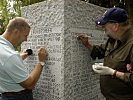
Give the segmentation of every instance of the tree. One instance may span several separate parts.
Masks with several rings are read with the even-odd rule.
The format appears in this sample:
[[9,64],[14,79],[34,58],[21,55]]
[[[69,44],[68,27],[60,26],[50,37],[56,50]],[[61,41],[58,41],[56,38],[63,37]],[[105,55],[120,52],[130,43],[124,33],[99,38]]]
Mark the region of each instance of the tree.
[[29,5],[43,1],[46,1],[44,0],[1,0],[0,3],[0,34],[2,34],[5,30],[10,19],[11,19],[17,16],[21,16],[21,7]]
[[[16,8],[14,9],[13,7],[16,7],[14,3],[14,6],[12,7],[12,3],[11,5],[10,1],[5,0],[1,0],[0,5],[0,34],[2,34],[5,30],[10,19],[11,19],[17,16],[21,16],[21,12],[19,8]],[[16,1],[15,3],[17,3]],[[18,7],[18,5],[16,6]]]
[[128,0],[127,1],[126,0],[128,9],[129,17],[132,27],[133,29],[133,1],[132,0]]
[[22,2],[22,6],[26,6],[29,5],[40,2],[45,1],[47,0],[18,0],[16,1],[21,1]]
[[1,35],[4,31],[7,25],[9,20],[8,15],[9,10],[8,9],[8,4],[6,0],[1,0],[0,5],[0,17],[1,15],[0,20],[0,30],[1,34],[0,32]]

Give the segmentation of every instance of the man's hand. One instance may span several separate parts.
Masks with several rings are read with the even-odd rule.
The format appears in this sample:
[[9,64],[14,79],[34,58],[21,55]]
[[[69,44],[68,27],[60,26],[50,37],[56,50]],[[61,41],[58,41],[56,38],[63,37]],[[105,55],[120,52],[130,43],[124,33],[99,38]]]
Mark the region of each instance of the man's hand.
[[27,58],[28,57],[28,53],[26,51],[22,51],[20,54],[20,56],[21,56],[23,60]]
[[40,48],[38,52],[38,56],[39,62],[43,62],[47,59],[47,55],[48,55],[45,49],[46,48]]
[[82,41],[84,45],[88,45],[88,39],[89,39],[87,35],[83,34],[79,34],[81,35],[77,36],[77,39]]
[[103,66],[98,64],[94,64],[93,66],[92,64],[92,69],[93,69],[95,73],[97,73],[101,75],[113,75],[115,71],[115,70],[106,66]]
[[88,39],[89,41],[89,36],[88,36],[85,34],[79,34],[81,35],[77,36],[77,39],[82,41],[83,44],[87,47],[91,49],[93,48],[93,45],[89,43]]

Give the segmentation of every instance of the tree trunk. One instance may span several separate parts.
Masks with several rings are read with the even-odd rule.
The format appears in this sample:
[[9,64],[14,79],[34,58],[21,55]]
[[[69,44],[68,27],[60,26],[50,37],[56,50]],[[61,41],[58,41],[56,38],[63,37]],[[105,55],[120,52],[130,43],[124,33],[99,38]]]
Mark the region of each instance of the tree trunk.
[[131,24],[131,25],[133,29],[133,1],[131,0],[127,0],[126,3],[127,1],[128,12],[129,16],[129,20]]

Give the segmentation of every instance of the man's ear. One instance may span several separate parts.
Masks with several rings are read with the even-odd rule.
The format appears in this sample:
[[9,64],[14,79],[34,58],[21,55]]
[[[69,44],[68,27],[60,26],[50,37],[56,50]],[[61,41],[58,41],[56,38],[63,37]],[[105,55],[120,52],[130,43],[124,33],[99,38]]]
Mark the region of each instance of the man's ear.
[[19,30],[18,29],[14,29],[12,32],[12,33],[14,37],[14,38],[18,39],[20,37]]
[[14,34],[15,32],[15,34],[19,32],[19,30],[15,28],[13,31]]
[[114,23],[113,29],[116,33],[118,31],[119,27],[119,23]]

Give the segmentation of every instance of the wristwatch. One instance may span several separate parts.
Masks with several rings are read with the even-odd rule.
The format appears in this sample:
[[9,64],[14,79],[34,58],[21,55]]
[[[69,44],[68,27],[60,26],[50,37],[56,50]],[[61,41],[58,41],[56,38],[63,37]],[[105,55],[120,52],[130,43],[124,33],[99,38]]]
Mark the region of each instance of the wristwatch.
[[45,62],[38,62],[42,65],[40,66],[44,66],[45,64]]

